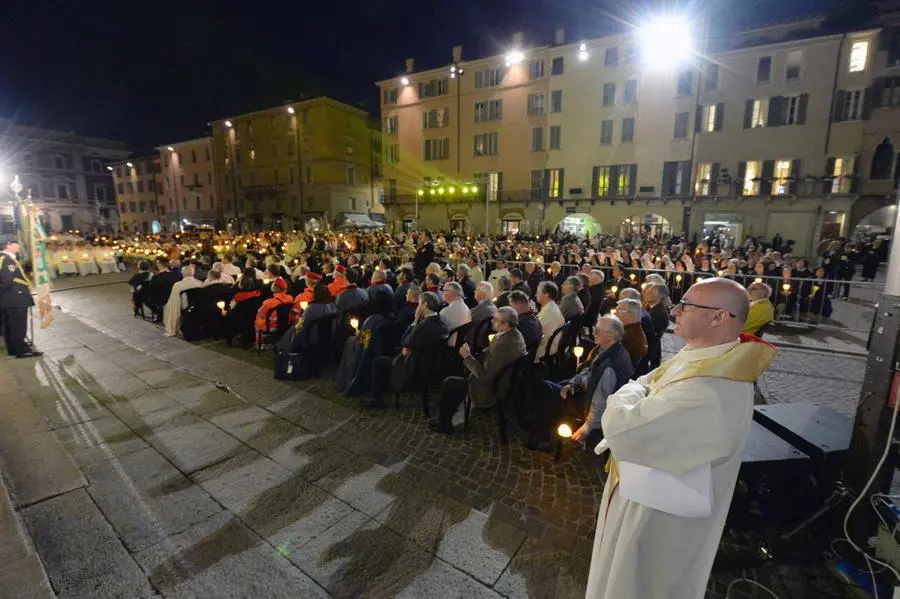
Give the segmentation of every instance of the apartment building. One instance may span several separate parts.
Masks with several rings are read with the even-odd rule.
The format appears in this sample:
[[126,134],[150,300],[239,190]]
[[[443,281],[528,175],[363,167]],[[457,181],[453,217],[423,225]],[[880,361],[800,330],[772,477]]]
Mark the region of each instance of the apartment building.
[[[519,35],[512,40],[507,54],[463,62],[460,48],[454,48],[452,64],[418,73],[409,59],[404,75],[380,82],[388,218],[409,228],[538,232],[560,228],[581,233],[653,231],[657,233],[722,233],[739,241],[748,235],[794,239],[798,253],[808,253],[823,236],[848,235],[865,216],[891,203],[897,168],[892,140],[900,133],[900,75],[892,30],[874,29],[838,35],[818,34],[819,20],[808,20],[719,36],[697,35],[714,40],[687,62],[666,69],[646,61],[635,33],[568,42],[558,29],[553,45],[528,47]],[[475,185],[478,193],[463,196],[458,190]]]
[[161,189],[159,156],[152,155],[109,164],[106,168],[112,173],[114,186],[119,225],[119,230],[126,233],[159,233],[165,229],[165,214],[164,207],[160,202],[160,193]]
[[24,189],[23,197],[28,194],[38,210],[38,217],[47,231],[113,231],[118,227],[112,176],[105,166],[110,162],[124,159],[130,154],[122,142],[85,136],[72,132],[59,131],[20,125],[10,119],[0,119],[0,236],[5,237],[15,234],[12,200],[9,185],[13,176],[17,174]]
[[160,166],[160,178],[163,185],[159,191],[160,199],[160,214],[164,219],[167,230],[176,231],[186,226],[196,225],[223,226],[224,221],[219,194],[220,183],[217,177],[214,137],[210,136],[163,145],[156,148],[159,153],[157,162]]
[[380,135],[365,110],[323,97],[297,102],[210,122],[215,142],[215,166],[220,174],[219,195],[223,202],[221,210],[228,226],[245,230],[319,228],[339,227],[344,225],[375,226],[385,221],[380,185],[381,165]]

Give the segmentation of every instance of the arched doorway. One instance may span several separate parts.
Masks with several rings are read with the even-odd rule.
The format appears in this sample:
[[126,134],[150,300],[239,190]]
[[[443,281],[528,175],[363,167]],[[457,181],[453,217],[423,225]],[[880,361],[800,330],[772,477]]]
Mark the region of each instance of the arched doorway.
[[573,213],[567,215],[558,223],[557,227],[560,233],[565,233],[582,237],[591,237],[602,232],[601,226],[591,215],[584,213]]
[[522,221],[524,220],[522,215],[517,212],[508,212],[502,216],[501,223],[501,233],[512,234],[517,234],[520,232]]
[[871,166],[870,179],[889,179],[892,175],[892,168],[894,160],[894,151],[890,138],[884,138],[874,151]]
[[897,205],[888,205],[875,210],[860,220],[849,238],[854,242],[861,243],[869,241],[879,236],[890,236],[896,223],[897,211]]
[[465,234],[468,230],[468,216],[464,214],[453,214],[450,218],[450,228],[451,232],[459,234]]
[[660,238],[660,237],[672,235],[672,228],[670,222],[662,216],[654,213],[641,213],[625,219],[620,226],[620,236],[626,237],[637,235]]

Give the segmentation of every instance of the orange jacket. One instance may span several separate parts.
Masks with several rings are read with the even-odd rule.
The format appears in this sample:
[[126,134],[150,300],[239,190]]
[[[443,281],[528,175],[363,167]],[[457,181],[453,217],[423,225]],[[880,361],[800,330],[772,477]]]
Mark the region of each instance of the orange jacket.
[[333,282],[328,285],[328,289],[333,299],[336,299],[341,293],[347,289],[348,285],[346,278],[342,277],[337,277]]
[[278,326],[278,317],[276,308],[282,304],[291,304],[293,300],[292,296],[286,293],[281,292],[273,294],[274,296],[264,301],[256,316],[255,327],[257,331],[266,331],[266,320],[268,317],[269,330],[275,330]]

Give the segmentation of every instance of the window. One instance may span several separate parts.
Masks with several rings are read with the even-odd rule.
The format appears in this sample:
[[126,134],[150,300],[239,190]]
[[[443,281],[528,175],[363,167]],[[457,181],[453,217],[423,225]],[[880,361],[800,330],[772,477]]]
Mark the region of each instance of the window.
[[610,106],[614,105],[615,101],[615,83],[611,82],[612,83],[604,83],[602,91],[602,106]]
[[843,194],[850,193],[855,159],[839,157],[833,159],[834,163],[832,171],[826,174],[832,176],[831,187],[831,193],[836,194]]
[[532,80],[542,78],[544,75],[544,61],[541,59],[536,59],[529,62],[529,78]]
[[843,106],[840,113],[842,121],[850,121],[859,120],[862,116],[863,90],[848,90],[844,92],[843,101]]
[[480,156],[495,155],[499,153],[499,134],[495,132],[493,133],[478,134],[474,136],[474,143],[473,152],[474,156]]
[[133,182],[129,181],[126,184],[127,191],[130,195],[134,193],[134,189]]
[[595,179],[594,184],[596,197],[604,197],[610,195],[610,186],[612,174],[612,168],[609,166],[600,166],[595,168]]
[[306,154],[307,153],[311,152],[311,136],[305,136],[302,138],[303,150]]
[[484,173],[475,173],[473,179],[476,184],[484,194],[486,199],[490,202],[495,202],[500,197],[501,187],[501,173],[497,172],[488,172]]
[[636,46],[631,46],[626,47],[626,63],[630,65],[637,64],[638,60],[638,52]]
[[396,104],[398,97],[398,89],[395,87],[384,89],[383,94],[383,103],[387,105],[388,104]]
[[717,105],[714,104],[701,107],[701,125],[700,132],[712,132],[717,131],[716,125],[717,115],[716,113]]
[[483,122],[497,120],[501,119],[502,115],[502,100],[490,100],[488,101],[475,102],[474,117],[475,122]]
[[801,50],[797,50],[788,52],[785,64],[785,82],[795,82],[801,80],[801,71],[803,54]]
[[543,127],[536,127],[532,129],[532,136],[531,151],[543,151]]
[[616,46],[611,48],[606,48],[604,54],[604,66],[616,66],[619,61],[618,49]]
[[121,213],[126,213],[128,212],[127,207],[127,203],[123,202],[119,204],[119,209]]
[[143,193],[143,189],[144,187],[143,182],[144,181],[140,180],[138,181],[137,182],[137,192],[139,193]]
[[750,120],[749,124],[751,128],[765,127],[767,123],[767,118],[769,107],[769,98],[764,98],[762,99],[755,99],[751,101]]
[[548,169],[547,175],[548,187],[548,198],[557,199],[560,197],[563,174],[563,169]]
[[385,118],[384,129],[385,127],[385,133],[390,135],[398,132],[398,115],[392,115]]
[[690,69],[680,69],[677,74],[677,95],[680,96],[692,95],[692,86],[693,74]]
[[205,150],[205,159],[208,163],[211,159],[211,152],[209,147],[206,147]]
[[543,169],[531,170],[531,199],[538,199],[542,197],[543,193],[544,171]]
[[449,78],[443,78],[441,79],[434,79],[426,82],[424,81],[419,82],[418,86],[420,98],[435,97],[448,94]]
[[306,184],[312,184],[314,180],[313,174],[314,170],[312,165],[305,165],[305,180]]
[[562,90],[552,90],[551,93],[551,112],[558,113],[562,111]]
[[234,161],[236,166],[241,166],[241,150],[238,146],[233,149],[234,157]]
[[423,112],[423,129],[441,128],[449,125],[449,109],[445,107],[444,108],[434,109]]
[[90,164],[91,164],[91,171],[98,173],[102,172],[102,166],[99,160],[92,160]]
[[612,144],[613,134],[613,120],[604,120],[601,122],[600,141],[600,145],[607,145]]
[[125,194],[124,193],[124,183],[119,182],[117,186],[117,191],[119,195]]
[[[122,178],[123,176],[123,170],[121,166],[117,167],[115,171],[118,178]],[[168,166],[167,162],[168,160],[166,157],[166,166]]]
[[475,72],[474,83],[474,87],[477,89],[500,86],[502,79],[502,72],[500,68],[485,68]]
[[274,168],[273,171],[273,182],[277,184],[279,181],[279,173],[278,168]]
[[292,139],[288,139],[286,143],[287,156],[291,157],[294,156],[296,140]]
[[195,186],[199,185],[199,175],[196,173],[194,173],[193,176],[193,185],[195,185]]
[[550,132],[549,149],[554,150],[560,149],[561,145],[561,125],[554,125],[550,127]]
[[197,162],[197,158],[196,151],[192,149],[191,152],[191,161],[192,163],[196,163]]
[[355,139],[351,137],[345,137],[345,141],[344,150],[345,155],[352,156],[354,153],[354,143]]
[[54,156],[53,159],[54,168],[57,169],[64,169],[65,167],[65,161],[63,157],[61,156]]
[[393,143],[395,144],[388,144],[386,147],[386,153],[385,162],[391,165],[395,165],[399,163],[399,144]]
[[882,85],[882,93],[880,101],[880,106],[885,107],[896,107],[900,106],[900,78],[893,77],[895,78],[884,78],[881,83]]
[[551,75],[562,75],[564,72],[564,57],[559,56],[552,59]]
[[616,165],[616,191],[618,196],[627,197],[634,195],[634,186],[636,182],[636,165]]
[[545,97],[543,93],[534,93],[528,95],[527,104],[527,114],[530,116],[543,115],[545,111]]
[[667,196],[686,196],[690,194],[689,190],[691,177],[691,161],[668,161],[663,163],[662,195]]
[[622,123],[621,140],[623,143],[634,142],[635,124],[635,118],[631,117],[629,118],[623,118]]
[[212,174],[213,173],[209,172],[207,174],[207,181],[209,185],[212,185]]
[[772,56],[765,56],[758,59],[757,76],[757,84],[768,84],[771,80]]
[[626,81],[624,92],[624,104],[630,104],[637,102],[637,79],[630,79]]
[[353,166],[346,166],[346,186],[352,187],[356,185],[355,170]]
[[94,199],[99,202],[106,202],[107,196],[106,191],[106,187],[98,185],[94,189]]
[[742,189],[743,195],[759,195],[760,191],[760,182],[762,169],[762,165],[760,161],[746,161],[745,171]]
[[869,41],[857,41],[852,43],[849,59],[848,71],[852,73],[864,71],[866,67],[869,45]]
[[695,182],[695,194],[703,196],[709,195],[712,169],[712,164],[698,164],[697,166]]
[[711,62],[707,64],[706,70],[705,89],[708,91],[716,90],[718,86],[718,76],[719,68],[718,64]]
[[687,112],[680,112],[675,114],[674,139],[683,139],[687,137],[689,113]]
[[787,96],[783,98],[783,105],[784,109],[782,121],[784,125],[804,124],[799,119],[800,96]]
[[137,203],[135,202],[130,202],[129,204],[130,212],[132,213],[136,213],[137,211]]
[[295,167],[290,167],[289,172],[289,183],[293,185],[294,184],[296,183],[296,172],[294,168]]
[[424,140],[424,160],[428,161],[435,160],[443,160],[449,158],[449,138],[436,138],[434,139],[428,139]]
[[783,195],[789,193],[792,161],[788,160],[776,160],[774,167],[774,172],[772,186],[772,195]]

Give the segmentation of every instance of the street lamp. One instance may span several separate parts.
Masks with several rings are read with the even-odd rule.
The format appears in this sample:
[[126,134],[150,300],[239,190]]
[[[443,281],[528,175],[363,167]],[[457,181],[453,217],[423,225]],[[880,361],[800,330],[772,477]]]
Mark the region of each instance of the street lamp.
[[513,49],[508,52],[505,56],[505,63],[506,67],[514,66],[522,62],[524,58],[524,54],[521,50],[517,49]]
[[690,58],[693,52],[693,46],[689,27],[684,15],[664,14],[655,17],[637,31],[637,35],[641,50],[642,62],[653,68],[664,69],[674,67]]
[[404,76],[403,76],[400,81],[401,81],[401,84],[405,86],[408,86],[410,82],[408,77]]

